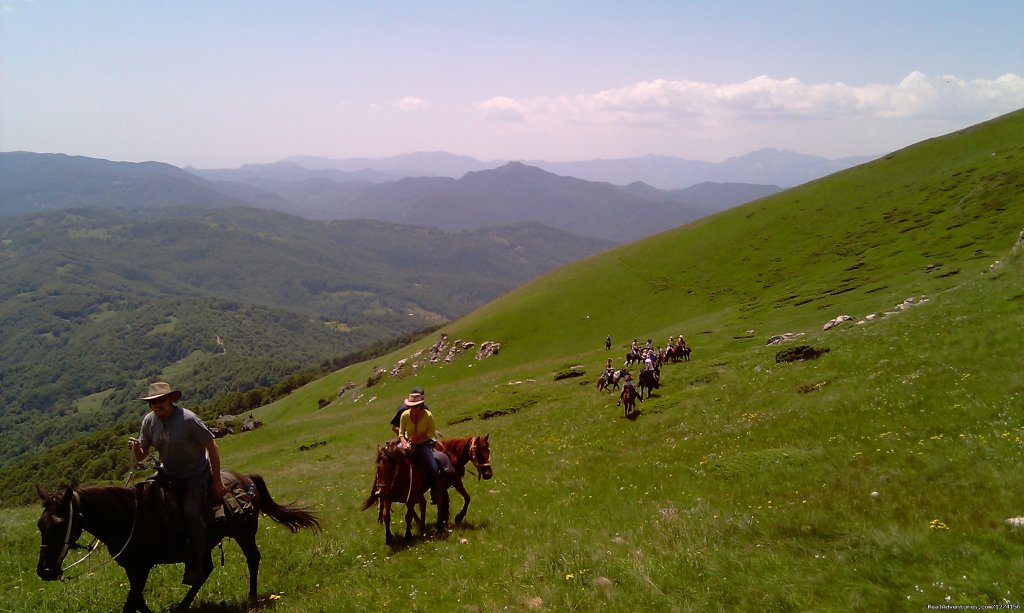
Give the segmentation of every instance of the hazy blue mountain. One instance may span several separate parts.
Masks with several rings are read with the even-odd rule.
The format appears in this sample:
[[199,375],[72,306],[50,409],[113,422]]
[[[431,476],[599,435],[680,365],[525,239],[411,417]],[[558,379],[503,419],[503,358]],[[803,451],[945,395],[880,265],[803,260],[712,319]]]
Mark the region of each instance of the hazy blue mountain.
[[320,179],[330,180],[338,183],[355,182],[364,182],[377,183],[398,180],[406,175],[370,169],[362,169],[350,171],[333,168],[317,168],[313,165],[307,166],[288,161],[266,164],[246,164],[236,169],[197,169],[189,166],[183,170],[210,181],[247,183],[258,185],[268,182],[291,183]]
[[197,206],[212,208],[250,205],[249,201],[221,191],[205,180],[171,165],[157,162],[129,163],[60,154],[45,154],[25,152],[0,153],[0,216],[19,215],[78,207],[100,209],[131,208],[159,208],[177,206]]
[[495,168],[504,164],[504,161],[482,162],[470,157],[441,152],[419,152],[378,159],[362,158],[333,159],[309,156],[293,156],[281,161],[289,162],[315,170],[326,170],[330,169],[351,172],[372,170],[390,174],[396,178],[415,176],[432,176],[458,178],[469,172]]
[[698,189],[667,192],[637,185],[626,187],[557,175],[513,161],[496,169],[471,172],[460,178],[408,178],[397,182],[363,186],[332,202],[325,201],[316,213],[324,218],[345,219],[362,218],[451,229],[469,229],[523,222],[539,223],[580,236],[590,236],[618,242],[628,242],[689,222],[709,214],[779,191],[773,186],[723,186],[720,198],[713,195],[715,186],[705,185]]
[[[0,154],[0,217],[73,208],[102,209],[215,208],[253,206],[318,220],[367,219],[456,230],[524,223],[543,224],[572,234],[622,242],[635,240],[778,191],[777,187],[704,184],[680,190],[660,191],[646,184],[623,186],[558,175],[513,161],[495,169],[470,171],[457,179],[443,176],[409,177],[394,181],[383,181],[385,170],[351,171],[331,168],[311,169],[289,162],[247,165],[237,169],[187,171],[158,162],[128,163],[62,155],[20,152]],[[395,157],[394,164],[430,161],[435,169],[467,162],[468,158],[437,153]]]
[[[679,189],[706,182],[763,184],[790,187],[834,173],[871,160],[878,156],[849,157],[835,160],[776,149],[764,149],[742,156],[730,158],[719,163],[688,160],[676,157],[653,155],[631,158],[554,162],[542,160],[518,160],[555,174],[591,181],[625,185],[641,181],[655,188],[667,190]],[[433,176],[459,178],[470,172],[492,169],[505,165],[506,161],[479,161],[469,157],[439,152],[425,152],[378,159],[358,158],[336,160],[296,155],[285,160],[312,169],[334,169],[346,171],[373,170],[406,176]]]

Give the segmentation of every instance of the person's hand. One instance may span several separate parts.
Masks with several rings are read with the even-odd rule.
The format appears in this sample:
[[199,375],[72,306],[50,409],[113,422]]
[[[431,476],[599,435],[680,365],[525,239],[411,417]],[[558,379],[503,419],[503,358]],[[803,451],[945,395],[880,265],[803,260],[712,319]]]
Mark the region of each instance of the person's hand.
[[128,442],[128,448],[133,452],[133,457],[137,457],[141,447],[139,440],[134,437],[129,437]]
[[211,484],[212,493],[217,500],[221,499],[227,494],[227,490],[223,484],[219,479],[214,479]]

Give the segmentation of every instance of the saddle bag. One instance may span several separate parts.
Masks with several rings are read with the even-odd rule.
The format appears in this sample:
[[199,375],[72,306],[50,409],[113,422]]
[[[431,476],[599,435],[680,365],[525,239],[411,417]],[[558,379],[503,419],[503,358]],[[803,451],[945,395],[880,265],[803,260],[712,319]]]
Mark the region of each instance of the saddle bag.
[[237,481],[233,480],[224,484],[227,490],[223,498],[223,504],[219,506],[215,509],[215,518],[219,520],[225,519],[227,515],[239,517],[248,517],[258,512],[254,502],[256,487],[254,483],[250,484],[248,489],[243,488],[241,484]]

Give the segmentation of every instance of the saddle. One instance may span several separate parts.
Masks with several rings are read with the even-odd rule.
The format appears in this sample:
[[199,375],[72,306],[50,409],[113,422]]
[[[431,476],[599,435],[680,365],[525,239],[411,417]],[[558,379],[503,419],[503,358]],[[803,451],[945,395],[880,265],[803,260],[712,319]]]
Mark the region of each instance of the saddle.
[[[165,528],[164,532],[172,542],[183,542],[187,536],[182,499],[179,482],[165,474],[161,469],[157,472],[135,486],[139,512]],[[203,513],[209,527],[211,520],[219,522],[232,517],[247,518],[259,512],[255,503],[256,485],[251,482],[247,490],[233,474],[222,471],[220,477],[227,492],[220,501],[208,495]]]
[[[419,468],[419,465],[411,449],[404,449],[400,447],[397,438],[386,442],[384,446],[388,453],[392,456]],[[455,474],[455,468],[452,458],[445,452],[435,448],[432,450],[435,459],[441,472],[447,474]]]

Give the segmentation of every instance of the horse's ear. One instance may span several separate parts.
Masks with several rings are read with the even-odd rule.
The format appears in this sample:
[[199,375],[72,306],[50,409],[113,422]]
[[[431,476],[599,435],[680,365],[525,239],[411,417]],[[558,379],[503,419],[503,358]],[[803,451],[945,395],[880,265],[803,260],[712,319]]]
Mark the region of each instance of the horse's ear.
[[73,479],[71,484],[67,485],[65,488],[62,501],[64,505],[69,505],[73,499],[75,490],[77,486],[77,481]]
[[45,502],[49,498],[49,494],[45,491],[37,484],[37,492],[40,499]]
[[484,435],[483,440],[487,441],[489,436],[489,433]]

